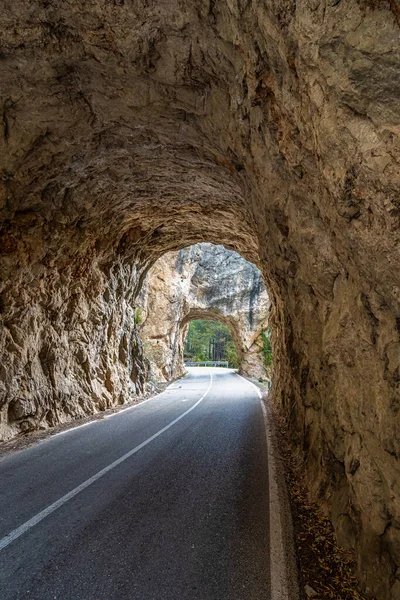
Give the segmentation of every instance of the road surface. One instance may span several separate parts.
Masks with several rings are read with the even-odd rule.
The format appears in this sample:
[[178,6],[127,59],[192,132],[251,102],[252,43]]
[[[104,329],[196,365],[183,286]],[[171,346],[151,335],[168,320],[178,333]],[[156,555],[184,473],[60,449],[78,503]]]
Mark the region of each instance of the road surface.
[[259,397],[255,388],[228,369],[194,369],[185,378],[172,384],[164,393],[139,405],[83,427],[74,428],[20,451],[5,456],[0,461],[0,600],[270,600],[268,464],[265,430]]

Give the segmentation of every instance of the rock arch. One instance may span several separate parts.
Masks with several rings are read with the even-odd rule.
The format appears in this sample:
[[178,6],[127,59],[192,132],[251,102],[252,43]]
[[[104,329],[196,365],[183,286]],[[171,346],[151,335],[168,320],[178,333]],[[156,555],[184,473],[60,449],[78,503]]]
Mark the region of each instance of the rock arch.
[[263,272],[272,299],[277,363],[274,395],[290,425],[294,446],[302,455],[312,489],[330,505],[340,542],[357,546],[364,588],[379,599],[399,596],[396,568],[400,567],[399,432],[400,306],[398,172],[399,103],[398,12],[394,2],[363,0],[330,3],[324,0],[216,1],[99,2],[20,0],[6,3],[0,24],[2,133],[0,140],[1,279],[0,402],[2,437],[89,411],[88,398],[101,407],[144,389],[146,374],[132,308],[148,267],[164,252],[202,241],[223,243],[255,263]]
[[167,253],[154,264],[148,275],[140,300],[145,312],[145,320],[140,333],[155,376],[159,379],[177,377],[184,373],[183,356],[183,345],[189,322],[196,319],[220,321],[229,327],[238,352],[240,373],[254,377],[265,376],[260,349],[262,330],[267,327],[269,306],[269,299],[259,270],[236,253],[228,250],[222,246],[202,243],[186,248],[178,252]]

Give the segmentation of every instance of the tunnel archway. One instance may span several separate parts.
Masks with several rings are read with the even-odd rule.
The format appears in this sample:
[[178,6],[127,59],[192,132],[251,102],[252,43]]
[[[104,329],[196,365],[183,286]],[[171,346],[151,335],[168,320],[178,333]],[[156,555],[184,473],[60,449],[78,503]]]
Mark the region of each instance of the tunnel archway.
[[243,341],[240,334],[240,330],[237,322],[231,317],[227,317],[221,316],[211,310],[205,310],[193,308],[189,312],[184,318],[181,323],[181,334],[182,344],[184,344],[190,323],[194,321],[208,321],[225,325],[229,331],[236,348],[239,365],[242,362],[244,349],[242,345]]
[[228,326],[220,321],[205,319],[193,319],[187,323],[186,331],[183,336],[183,344],[184,360],[185,366],[190,366],[190,363],[203,363],[207,361],[218,363],[216,366],[238,369],[239,364],[237,347]]
[[165,252],[202,241],[226,244],[260,267],[271,295],[276,365],[274,397],[290,426],[294,447],[303,456],[312,492],[330,505],[339,540],[358,549],[364,587],[373,595],[385,599],[397,585],[394,574],[399,566],[399,465],[400,273],[390,265],[399,264],[398,73],[398,12],[393,3],[355,0],[328,3],[311,0],[263,2],[161,2],[91,3],[85,10],[74,2],[7,2],[0,28],[2,47],[2,113],[0,207],[1,294],[0,399],[2,438],[99,409],[144,390],[146,371],[133,308],[148,267]]
[[237,351],[239,372],[248,376],[258,378],[262,378],[266,376],[262,361],[262,357],[260,351],[260,336],[261,330],[254,334],[249,341],[243,333],[240,326],[240,322],[232,316],[228,316],[222,315],[216,311],[193,308],[190,311],[181,322],[181,339],[182,349],[185,340],[190,322],[197,320],[207,320],[222,323],[228,327],[235,345]]
[[144,343],[145,354],[150,361],[151,371],[156,380],[176,378],[184,373],[183,347],[189,321],[200,319],[219,321],[229,327],[238,352],[239,368],[242,373],[257,378],[265,376],[260,345],[262,332],[267,325],[270,302],[259,270],[240,255],[220,245],[202,243],[185,248],[178,252],[167,253],[156,262],[148,273],[139,301],[144,311],[144,322],[139,334]]

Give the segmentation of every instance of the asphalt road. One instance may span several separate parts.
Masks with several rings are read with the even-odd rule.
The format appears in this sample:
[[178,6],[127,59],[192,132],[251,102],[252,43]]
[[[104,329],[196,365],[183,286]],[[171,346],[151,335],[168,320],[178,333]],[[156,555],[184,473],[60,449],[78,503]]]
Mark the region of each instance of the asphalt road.
[[0,600],[30,599],[35,600],[270,600],[268,465],[266,441],[261,405],[256,389],[229,370],[197,368],[162,394],[138,406],[80,428],[72,429],[0,459]]

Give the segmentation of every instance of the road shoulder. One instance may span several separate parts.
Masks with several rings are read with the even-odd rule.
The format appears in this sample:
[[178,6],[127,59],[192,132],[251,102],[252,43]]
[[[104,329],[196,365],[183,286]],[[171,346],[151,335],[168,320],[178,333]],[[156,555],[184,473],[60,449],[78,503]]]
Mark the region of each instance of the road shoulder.
[[283,459],[279,450],[278,436],[274,426],[274,420],[271,405],[271,399],[267,389],[256,380],[240,376],[258,389],[262,408],[267,439],[268,455],[270,514],[270,541],[271,563],[271,600],[299,600],[299,583],[297,561],[295,549],[293,521],[289,496],[285,478],[285,469]]

